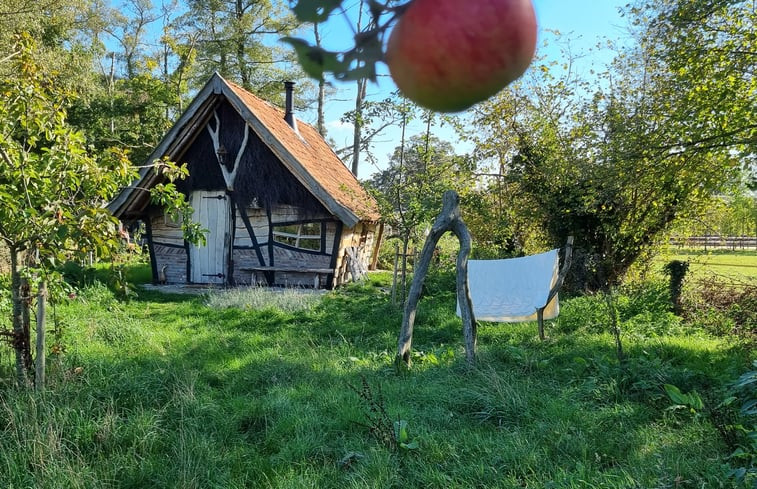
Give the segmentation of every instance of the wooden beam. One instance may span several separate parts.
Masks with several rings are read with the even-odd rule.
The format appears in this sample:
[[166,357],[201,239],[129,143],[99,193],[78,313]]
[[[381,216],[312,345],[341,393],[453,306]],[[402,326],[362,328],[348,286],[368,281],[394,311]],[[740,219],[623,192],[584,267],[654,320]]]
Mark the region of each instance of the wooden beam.
[[150,262],[152,277],[152,284],[154,285],[158,283],[158,274],[157,259],[155,251],[155,245],[153,237],[151,218],[147,213],[143,218],[145,225],[145,231],[148,249],[148,253],[150,257]]
[[332,249],[332,253],[330,263],[330,268],[335,272],[330,276],[326,278],[329,283],[328,288],[332,289],[337,286],[336,280],[338,276],[336,273],[336,269],[338,257],[343,230],[343,223],[340,221],[336,221],[336,227],[334,235],[334,241]]
[[[249,235],[258,259],[260,265],[263,266],[266,264],[263,256],[252,225],[247,214],[246,206],[240,205],[235,193],[232,193],[232,201],[236,203],[240,210],[239,215]],[[235,226],[236,222],[233,222],[233,226]],[[232,242],[232,249],[233,247],[233,240]]]

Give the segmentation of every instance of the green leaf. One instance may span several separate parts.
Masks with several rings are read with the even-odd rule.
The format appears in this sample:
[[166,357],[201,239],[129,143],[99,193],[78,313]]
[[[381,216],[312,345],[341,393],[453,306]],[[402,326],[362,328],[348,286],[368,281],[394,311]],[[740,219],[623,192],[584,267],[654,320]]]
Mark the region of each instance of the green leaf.
[[337,79],[341,81],[355,81],[361,79],[366,79],[376,82],[377,73],[374,64],[369,64],[353,69],[340,72],[334,74]]
[[675,404],[688,407],[696,411],[702,410],[704,408],[704,404],[699,394],[694,390],[685,394],[676,386],[669,384],[665,384],[664,387],[669,397]]
[[687,405],[688,397],[683,394],[679,388],[674,385],[670,384],[665,384],[664,388],[669,398],[676,404],[683,405]]
[[419,444],[417,440],[415,440],[409,443],[400,443],[400,447],[407,450],[415,450],[419,448]]
[[319,23],[327,20],[332,11],[340,7],[342,0],[298,0],[296,4],[292,8],[292,10],[300,21],[305,22]]
[[346,66],[339,58],[338,53],[328,51],[316,46],[310,45],[305,39],[290,37],[285,37],[280,40],[288,44],[293,47],[298,58],[299,63],[307,75],[317,80],[322,80],[325,72],[339,73],[345,70]]
[[399,420],[394,422],[394,426],[395,436],[396,441],[400,443],[400,444],[405,443],[409,440],[409,436],[407,432],[407,420]]
[[757,415],[757,399],[750,399],[744,403],[741,407],[741,413],[746,416]]
[[694,390],[687,394],[689,401],[688,406],[697,411],[704,409],[704,404],[702,399],[700,395]]

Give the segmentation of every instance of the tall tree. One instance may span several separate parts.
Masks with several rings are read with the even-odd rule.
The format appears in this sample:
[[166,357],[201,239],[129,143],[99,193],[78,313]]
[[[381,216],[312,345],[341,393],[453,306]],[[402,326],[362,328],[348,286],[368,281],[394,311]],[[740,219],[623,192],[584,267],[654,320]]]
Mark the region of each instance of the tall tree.
[[281,100],[280,80],[292,77],[293,71],[288,71],[292,55],[289,51],[274,45],[279,38],[293,32],[299,24],[284,3],[270,0],[187,0],[188,11],[183,19],[187,27],[201,34],[197,42],[197,58],[193,74],[195,86],[203,84],[213,72],[217,71],[223,76],[240,83],[245,89],[255,92],[270,100]]
[[[101,256],[108,254],[119,246],[118,223],[105,206],[123,186],[135,180],[137,173],[123,151],[116,149],[100,152],[94,152],[81,133],[68,125],[66,108],[72,98],[57,78],[40,64],[34,42],[28,34],[17,35],[15,54],[4,62],[11,63],[16,77],[0,80],[0,89],[4,95],[0,100],[0,241],[8,248],[10,259],[12,318],[12,343],[16,353],[16,373],[20,384],[27,384],[31,361],[29,317],[24,311],[30,295],[28,287],[21,288],[22,274],[31,275],[35,269],[43,278],[63,260],[86,256],[91,253]],[[187,173],[185,168],[178,168],[169,162],[161,162],[155,167],[164,172],[170,182],[158,186],[151,197],[169,206],[173,213],[182,213],[185,236],[191,241],[202,241],[199,227],[191,223],[191,209],[170,181]]]
[[[316,109],[317,114],[316,127],[320,135],[325,138],[327,133],[325,123],[325,108],[326,86],[325,78],[321,78],[318,82],[317,108]],[[322,41],[318,23],[313,25],[313,30],[315,42],[315,45],[320,48]]]
[[422,227],[432,221],[440,206],[443,192],[450,189],[465,193],[472,168],[472,163],[468,158],[455,154],[453,146],[449,142],[441,140],[429,133],[423,133],[409,138],[396,148],[390,159],[388,168],[375,174],[367,183],[379,193],[381,203],[384,207],[382,214],[405,242],[421,237],[420,232]]
[[628,11],[637,30],[645,62],[644,71],[651,87],[665,89],[653,101],[662,104],[662,98],[667,99],[662,113],[646,112],[653,118],[651,122],[662,129],[664,141],[651,149],[661,152],[706,154],[715,159],[737,152],[745,164],[754,164],[757,152],[757,78],[754,73],[757,62],[757,37],[754,32],[757,25],[757,8],[752,0],[665,0],[653,2],[637,0]]
[[[164,2],[160,8],[155,7],[150,0],[126,0],[121,9],[103,9],[99,11],[99,22],[88,34],[91,40],[105,55],[101,57],[97,80],[92,89],[76,100],[69,112],[69,122],[84,131],[89,140],[100,150],[115,146],[128,150],[135,161],[144,161],[181,110],[183,97],[187,87],[187,72],[191,66],[194,55],[194,38],[180,34],[181,27],[176,20],[178,5],[174,2]],[[155,31],[162,24],[162,32]],[[104,52],[107,45],[111,50]]]
[[48,0],[44,1],[22,0],[0,0],[0,77],[12,77],[17,75],[12,70],[12,63],[4,62],[19,51],[15,36],[24,31],[37,41],[36,56],[49,70],[60,74],[58,82],[68,89],[78,92],[88,90],[92,82],[92,64],[95,54],[90,43],[80,35],[83,30],[89,28],[94,23],[92,13],[98,7],[87,0]]
[[100,254],[117,244],[115,220],[103,206],[133,174],[126,159],[115,153],[98,158],[88,152],[84,137],[67,125],[65,107],[69,95],[59,89],[60,84],[46,73],[34,58],[33,44],[29,37],[21,37],[16,45],[18,54],[11,59],[17,76],[1,82],[4,95],[0,101],[0,225],[0,238],[9,250],[11,263],[12,327],[13,344],[16,351],[16,370],[19,382],[25,385],[31,364],[29,328],[24,322],[21,271],[24,266],[34,263],[43,268],[66,256],[91,252]]
[[[753,158],[755,129],[754,88],[753,68],[736,61],[741,70],[728,67],[728,57],[742,54],[721,52],[722,58],[711,59],[709,54],[717,49],[703,41],[694,42],[689,30],[666,29],[665,19],[674,19],[667,7],[683,8],[698,2],[670,0],[657,11],[652,7],[630,11],[638,23],[637,42],[620,54],[607,73],[597,75],[592,97],[584,102],[571,94],[590,93],[585,84],[564,79],[567,72],[547,66],[530,72],[540,83],[515,85],[481,107],[475,125],[487,137],[479,138],[479,151],[506,162],[505,180],[518,186],[517,201],[537,219],[548,233],[551,244],[560,244],[569,233],[576,237],[576,243],[595,263],[585,285],[592,287],[608,287],[621,280],[626,270],[666,232],[677,216],[695,211],[738,179],[740,160]],[[719,46],[729,46],[731,41],[746,53],[757,53],[754,36],[713,27],[720,34]],[[744,2],[717,2],[723,9],[717,18],[753,18],[754,13],[742,12]],[[692,51],[688,56],[682,50],[686,47]],[[552,73],[563,73],[554,79]]]

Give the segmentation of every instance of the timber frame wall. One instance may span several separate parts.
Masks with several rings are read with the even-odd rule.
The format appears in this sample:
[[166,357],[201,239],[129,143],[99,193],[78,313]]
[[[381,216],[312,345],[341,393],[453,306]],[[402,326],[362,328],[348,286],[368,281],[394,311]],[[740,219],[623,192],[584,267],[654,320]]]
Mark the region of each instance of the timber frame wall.
[[[311,212],[307,215],[295,206],[276,206],[269,214],[261,207],[247,207],[244,214],[240,214],[236,206],[232,206],[233,224],[231,228],[233,246],[226,272],[226,284],[231,285],[251,285],[255,280],[255,273],[248,272],[250,268],[261,267],[315,269],[332,269],[332,274],[317,274],[308,272],[278,271],[266,274],[265,285],[313,287],[315,278],[319,276],[319,288],[330,288],[349,282],[352,278],[347,261],[346,248],[355,247],[364,269],[369,268],[372,260],[378,224],[359,221],[353,228],[346,228],[341,221],[325,212],[314,216]],[[152,212],[144,220],[154,282],[158,282],[163,274],[166,283],[189,283],[191,264],[189,258],[189,244],[183,239],[181,223],[172,222],[160,208],[152,208]],[[320,224],[320,249],[298,248],[276,240],[274,233],[278,227],[313,223]]]

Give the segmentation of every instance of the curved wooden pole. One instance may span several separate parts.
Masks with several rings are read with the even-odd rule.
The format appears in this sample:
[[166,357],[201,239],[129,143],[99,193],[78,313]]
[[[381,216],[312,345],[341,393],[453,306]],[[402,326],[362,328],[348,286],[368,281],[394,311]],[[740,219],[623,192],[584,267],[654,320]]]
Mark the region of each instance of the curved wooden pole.
[[456,235],[460,244],[460,248],[457,259],[457,292],[463,323],[463,333],[466,351],[466,360],[471,367],[475,363],[476,329],[467,276],[468,257],[471,250],[471,236],[461,217],[461,212],[459,206],[459,196],[453,191],[446,191],[443,197],[443,204],[441,212],[432,226],[423,248],[414,274],[406,304],[398,344],[398,352],[394,363],[399,367],[404,366],[409,367],[411,362],[411,349],[413,329],[418,303],[429,266],[433,258],[433,254],[438,241],[445,232],[450,231]]
[[561,288],[572,263],[572,253],[574,240],[574,236],[568,236],[564,251],[564,255],[561,268],[560,268],[556,282],[550,291],[546,300],[545,305],[537,310],[538,333],[541,341],[545,340],[543,313],[545,309]]

